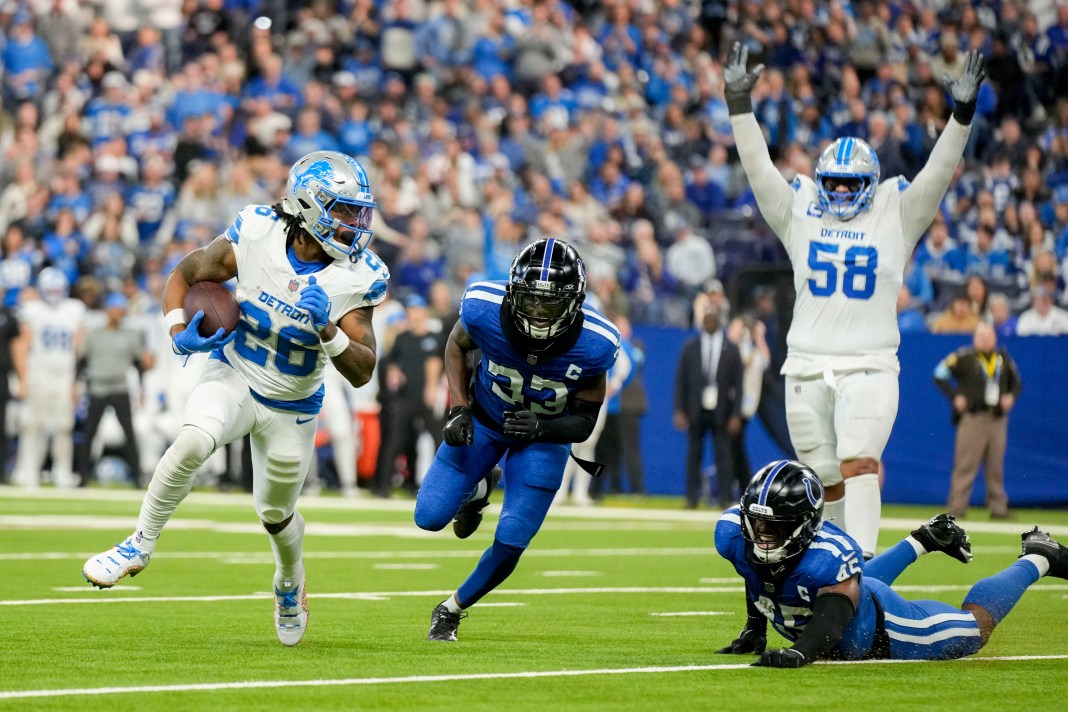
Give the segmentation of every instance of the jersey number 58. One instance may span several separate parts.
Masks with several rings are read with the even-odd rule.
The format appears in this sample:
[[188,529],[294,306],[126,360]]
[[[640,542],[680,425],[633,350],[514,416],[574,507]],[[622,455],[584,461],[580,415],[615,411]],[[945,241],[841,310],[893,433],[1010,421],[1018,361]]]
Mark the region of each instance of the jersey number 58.
[[[864,300],[871,298],[875,289],[875,271],[878,265],[878,254],[876,248],[869,246],[858,246],[854,245],[845,250],[844,257],[845,268],[840,291],[848,298]],[[837,244],[817,242],[810,242],[808,257],[808,266],[815,277],[808,279],[809,289],[813,296],[828,297],[834,294],[838,288],[838,266],[831,260],[821,259],[825,256],[838,255],[841,246]],[[818,278],[819,273],[823,273],[822,285]]]

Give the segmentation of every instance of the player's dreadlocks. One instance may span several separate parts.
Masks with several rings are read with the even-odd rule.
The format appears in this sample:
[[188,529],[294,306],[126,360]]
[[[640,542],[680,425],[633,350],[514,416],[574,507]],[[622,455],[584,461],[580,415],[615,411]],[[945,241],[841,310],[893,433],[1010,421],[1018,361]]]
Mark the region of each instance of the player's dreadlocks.
[[275,213],[283,223],[286,234],[286,250],[290,248],[298,237],[303,241],[304,237],[304,231],[301,226],[299,218],[286,212],[281,201],[279,201],[271,206]]

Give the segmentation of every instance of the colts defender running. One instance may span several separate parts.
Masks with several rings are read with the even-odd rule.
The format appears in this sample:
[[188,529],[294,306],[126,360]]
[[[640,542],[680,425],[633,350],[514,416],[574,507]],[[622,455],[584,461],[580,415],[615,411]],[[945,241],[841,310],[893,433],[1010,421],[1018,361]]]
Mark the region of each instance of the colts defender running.
[[[384,299],[389,272],[367,246],[373,236],[369,228],[375,205],[364,168],[343,153],[324,151],[305,155],[292,166],[282,201],[274,206],[251,205],[241,210],[233,224],[211,244],[184,257],[169,277],[164,292],[164,310],[177,355],[211,351],[212,357],[188,401],[184,426],[159,462],[141,509],[136,531],[119,545],[87,561],[82,574],[97,587],[111,587],[126,574],[135,575],[148,565],[161,530],[192,487],[195,472],[217,448],[251,433],[255,507],[270,537],[277,565],[274,581],[276,630],[283,645],[296,645],[306,631],[308,616],[302,550],[304,521],[295,506],[313,454],[316,419],[323,399],[323,371],[327,358],[354,387],[368,382],[375,366],[375,341],[371,326],[373,307]],[[237,330],[227,338],[221,331],[205,339],[196,331],[204,313],[200,312],[186,324],[181,306],[190,285],[202,281],[224,282],[236,276],[241,317]]]
[[[847,660],[870,659],[924,660],[955,659],[976,653],[1031,585],[1047,574],[1068,579],[1068,550],[1037,529],[1023,533],[1021,558],[1001,572],[980,580],[970,589],[960,609],[939,601],[904,599],[889,586],[920,555],[939,550],[967,564],[973,558],[967,536],[949,514],[941,514],[874,559],[864,562],[858,544],[839,528],[822,519],[824,490],[817,474],[801,463],[781,460],[767,465],[752,478],[738,506],[725,511],[716,526],[715,541],[719,554],[729,561],[744,580],[748,620],[739,637],[717,654],[759,654],[756,666],[796,668],[821,658]],[[792,643],[791,648],[766,650],[767,622]]]
[[748,51],[736,42],[724,69],[726,97],[739,155],[764,218],[783,243],[793,264],[796,299],[793,321],[788,334],[788,356],[781,371],[786,377],[786,409],[791,439],[799,457],[818,473],[827,490],[827,514],[857,540],[867,558],[875,553],[881,510],[879,467],[898,409],[898,348],[900,337],[896,319],[896,301],[911,252],[935,216],[965,148],[984,72],[982,55],[970,51],[960,80],[947,82],[956,107],[927,163],[911,184],[899,176],[880,183],[879,161],[870,145],[857,138],[840,138],[825,149],[817,162],[815,180],[799,175],[789,184],[775,167],[753,112],[750,92],[763,67],[746,72]]
[[[572,443],[585,441],[593,430],[606,392],[606,373],[616,360],[621,339],[614,325],[590,307],[583,307],[586,281],[584,264],[575,250],[565,242],[553,238],[540,240],[521,250],[512,263],[508,282],[475,282],[462,298],[460,319],[449,336],[445,351],[445,366],[452,405],[444,430],[444,439],[418,493],[414,519],[420,528],[438,532],[452,520],[454,533],[463,539],[475,532],[501,472],[494,466],[503,459],[504,503],[492,545],[460,588],[432,611],[429,641],[454,641],[463,612],[508,578],[542,523],[559,488]],[[467,354],[480,348],[482,357],[474,373]]]

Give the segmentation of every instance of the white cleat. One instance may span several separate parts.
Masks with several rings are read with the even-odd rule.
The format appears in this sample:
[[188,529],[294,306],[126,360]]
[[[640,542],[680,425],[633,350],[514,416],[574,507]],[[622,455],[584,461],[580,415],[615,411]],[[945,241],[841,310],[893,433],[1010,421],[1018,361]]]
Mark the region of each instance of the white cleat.
[[126,540],[107,551],[89,558],[83,567],[82,575],[91,584],[101,589],[110,588],[126,575],[135,576],[148,566],[152,554],[137,549],[133,542],[134,537],[130,536]]
[[301,574],[299,581],[283,581],[275,585],[275,606],[274,619],[277,635],[282,645],[293,646],[299,643],[306,632],[309,622],[309,611],[308,607],[305,576]]

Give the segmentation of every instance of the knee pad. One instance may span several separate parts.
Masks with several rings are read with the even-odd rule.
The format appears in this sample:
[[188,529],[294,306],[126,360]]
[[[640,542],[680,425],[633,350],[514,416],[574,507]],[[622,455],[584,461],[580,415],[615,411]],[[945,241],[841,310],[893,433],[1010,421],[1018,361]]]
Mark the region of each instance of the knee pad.
[[199,469],[215,450],[216,446],[215,440],[205,431],[196,426],[185,425],[179,431],[174,441],[165,453],[163,457],[174,470],[191,472]]
[[268,453],[266,459],[266,491],[255,497],[257,512],[263,522],[274,524],[282,522],[292,514],[306,474],[301,467],[301,459],[299,455],[280,453]]

